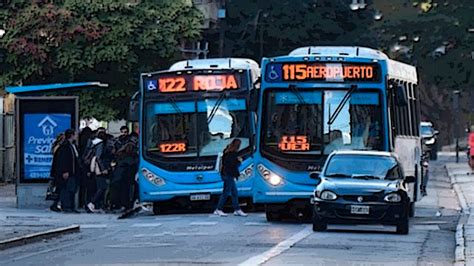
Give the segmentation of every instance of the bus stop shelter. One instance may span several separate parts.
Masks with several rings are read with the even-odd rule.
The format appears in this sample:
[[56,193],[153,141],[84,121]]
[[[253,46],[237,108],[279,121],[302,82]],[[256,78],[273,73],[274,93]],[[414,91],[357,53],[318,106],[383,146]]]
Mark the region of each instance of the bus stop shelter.
[[14,135],[15,153],[16,207],[21,208],[47,208],[50,203],[45,200],[46,193],[50,179],[50,172],[53,156],[51,150],[51,145],[59,134],[67,129],[79,130],[79,98],[75,96],[47,96],[46,93],[56,91],[66,91],[101,87],[105,87],[109,85],[98,82],[83,82],[79,83],[66,83],[11,87],[6,87],[6,92],[15,95],[15,106],[14,113],[15,131],[7,133]]

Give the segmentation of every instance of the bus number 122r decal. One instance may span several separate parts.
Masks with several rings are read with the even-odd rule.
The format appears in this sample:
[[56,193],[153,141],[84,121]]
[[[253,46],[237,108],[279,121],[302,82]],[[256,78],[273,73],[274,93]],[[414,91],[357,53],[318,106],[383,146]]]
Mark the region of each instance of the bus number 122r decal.
[[183,153],[187,151],[187,149],[186,142],[182,141],[175,141],[171,142],[162,142],[159,146],[160,152],[163,153]]

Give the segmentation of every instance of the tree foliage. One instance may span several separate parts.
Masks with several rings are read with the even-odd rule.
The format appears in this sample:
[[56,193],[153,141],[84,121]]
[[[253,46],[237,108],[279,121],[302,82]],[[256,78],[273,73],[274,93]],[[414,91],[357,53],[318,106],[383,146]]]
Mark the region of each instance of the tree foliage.
[[31,1],[12,1],[7,10],[0,14],[6,33],[0,41],[0,84],[11,85],[82,81],[101,81],[109,84],[110,88],[75,92],[80,98],[82,116],[93,116],[99,119],[111,119],[123,117],[131,94],[137,90],[139,73],[160,69],[169,65],[169,62],[180,57],[179,48],[183,42],[196,39],[200,36],[201,13],[194,8],[190,0],[104,0],[100,1],[88,0],[81,1],[73,0],[53,1],[41,0]]

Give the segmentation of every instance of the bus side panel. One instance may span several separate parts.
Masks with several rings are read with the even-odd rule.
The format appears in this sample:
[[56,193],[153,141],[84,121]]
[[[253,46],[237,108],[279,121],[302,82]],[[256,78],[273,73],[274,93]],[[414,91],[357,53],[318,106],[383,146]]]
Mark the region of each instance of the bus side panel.
[[411,201],[417,201],[421,199],[420,189],[421,179],[421,166],[420,162],[421,158],[421,148],[420,139],[416,137],[397,136],[395,139],[395,151],[402,166],[406,176],[415,176],[417,179],[416,183],[409,184],[409,188]]

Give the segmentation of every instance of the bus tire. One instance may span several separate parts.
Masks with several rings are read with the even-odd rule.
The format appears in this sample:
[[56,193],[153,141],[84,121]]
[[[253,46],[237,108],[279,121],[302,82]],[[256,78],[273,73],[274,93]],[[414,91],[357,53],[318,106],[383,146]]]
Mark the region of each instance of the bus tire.
[[415,202],[410,202],[408,209],[408,216],[411,218],[415,216]]
[[281,214],[274,208],[270,205],[265,205],[265,213],[267,221],[270,222],[281,221]]
[[161,208],[160,204],[158,202],[154,202],[153,205],[153,213],[154,215],[158,215],[161,214],[162,211]]

